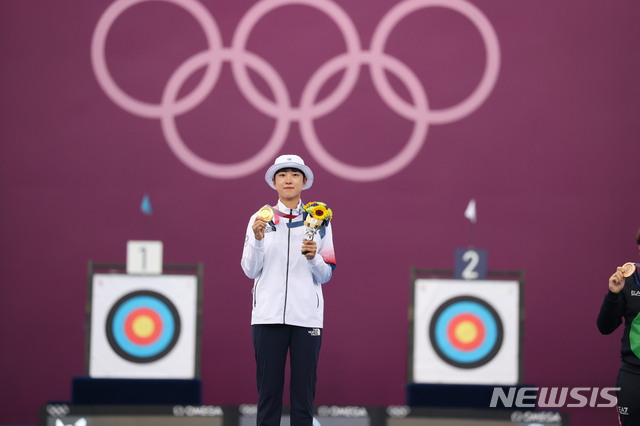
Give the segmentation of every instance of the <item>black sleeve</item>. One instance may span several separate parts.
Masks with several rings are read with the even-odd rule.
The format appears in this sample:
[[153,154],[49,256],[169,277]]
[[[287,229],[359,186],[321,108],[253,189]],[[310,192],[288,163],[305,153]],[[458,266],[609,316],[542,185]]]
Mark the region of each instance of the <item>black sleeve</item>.
[[604,298],[597,320],[597,326],[601,334],[610,334],[621,324],[624,311],[624,298],[622,294],[609,291]]

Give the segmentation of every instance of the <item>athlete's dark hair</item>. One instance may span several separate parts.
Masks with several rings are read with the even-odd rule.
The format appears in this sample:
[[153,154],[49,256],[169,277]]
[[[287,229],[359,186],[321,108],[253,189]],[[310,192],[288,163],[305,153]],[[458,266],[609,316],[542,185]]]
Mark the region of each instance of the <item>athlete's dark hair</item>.
[[291,171],[292,172],[298,172],[302,174],[304,179],[306,176],[302,170],[295,168],[283,168],[278,170],[274,173],[274,179],[277,174],[284,171],[285,172]]

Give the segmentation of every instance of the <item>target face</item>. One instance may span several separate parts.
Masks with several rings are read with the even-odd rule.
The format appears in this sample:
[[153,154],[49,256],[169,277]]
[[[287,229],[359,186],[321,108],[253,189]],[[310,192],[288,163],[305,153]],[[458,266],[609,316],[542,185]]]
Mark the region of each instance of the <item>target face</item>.
[[92,377],[119,378],[196,378],[199,361],[197,355],[199,343],[198,328],[199,282],[195,275],[151,275],[95,274],[92,281],[91,308],[90,346],[88,350],[89,368],[88,374]]
[[116,302],[109,312],[106,322],[106,335],[111,348],[124,359],[138,363],[147,363],[155,361],[167,355],[175,346],[180,334],[180,319],[177,309],[169,299],[159,293],[151,291],[138,291],[126,295]]
[[494,358],[500,349],[503,341],[503,327],[499,316],[493,307],[483,300],[475,297],[467,296],[461,296],[449,300],[442,304],[434,313],[429,329],[429,338],[436,353],[443,361],[453,366],[461,368],[476,368],[486,364]]
[[414,285],[413,328],[410,365],[412,381],[416,383],[441,383],[511,385],[518,383],[520,379],[521,312],[520,299],[520,282],[508,280],[425,279],[415,279]]

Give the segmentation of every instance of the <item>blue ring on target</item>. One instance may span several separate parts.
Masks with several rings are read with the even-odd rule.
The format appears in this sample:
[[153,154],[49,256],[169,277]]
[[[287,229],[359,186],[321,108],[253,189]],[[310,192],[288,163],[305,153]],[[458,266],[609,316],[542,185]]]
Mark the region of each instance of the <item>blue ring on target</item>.
[[[502,345],[504,332],[502,322],[497,312],[490,304],[479,298],[470,296],[460,296],[448,300],[438,307],[433,315],[429,328],[429,336],[432,346],[439,357],[448,364],[461,368],[477,368],[490,362],[498,353]],[[471,350],[462,350],[456,347],[450,340],[448,333],[448,327],[456,317],[467,314],[471,315],[480,321],[485,330],[484,338],[477,347]]]
[[[155,361],[167,355],[177,343],[180,333],[181,324],[177,309],[169,299],[160,293],[144,290],[130,293],[119,299],[110,310],[106,322],[106,333],[109,344],[118,355],[129,361],[137,363],[147,363]],[[151,310],[160,318],[162,330],[158,337],[153,341],[143,345],[132,341],[126,334],[126,322],[128,317],[137,310],[142,308]]]

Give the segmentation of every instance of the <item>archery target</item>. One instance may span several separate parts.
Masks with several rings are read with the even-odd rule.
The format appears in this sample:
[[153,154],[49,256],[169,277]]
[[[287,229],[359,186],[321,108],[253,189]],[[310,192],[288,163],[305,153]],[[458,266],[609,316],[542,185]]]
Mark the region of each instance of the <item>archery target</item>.
[[194,378],[196,373],[197,313],[197,280],[196,276],[172,275],[146,276],[98,274],[93,276],[91,310],[91,330],[89,356],[89,374],[93,377],[146,378]]
[[475,368],[486,364],[492,360],[501,348],[503,337],[503,326],[499,316],[490,304],[479,298],[468,296],[461,296],[450,299],[438,307],[430,322],[429,331],[430,343],[439,357],[446,363],[461,368]]
[[429,279],[419,279],[415,281],[413,339],[413,381],[418,383],[515,384],[519,381],[519,368],[520,314],[518,281],[480,281]]
[[180,334],[180,317],[176,308],[170,300],[161,294],[156,292],[143,290],[127,294],[115,303],[109,312],[105,325],[105,332],[111,348],[124,359],[137,363],[147,363],[155,361],[167,355],[174,347]]

